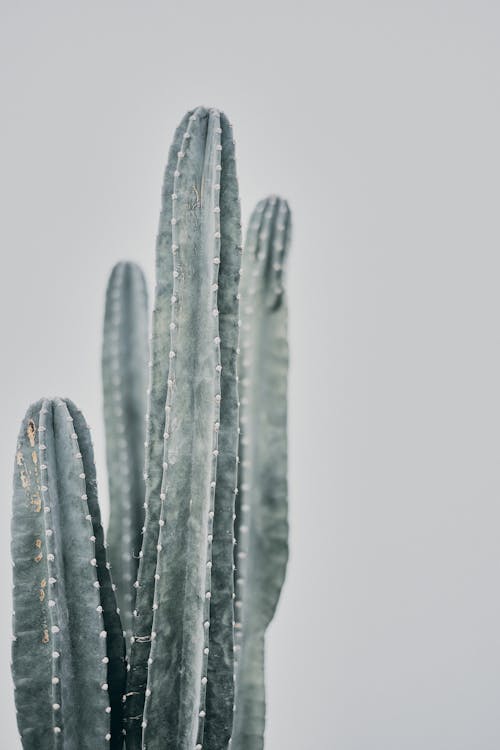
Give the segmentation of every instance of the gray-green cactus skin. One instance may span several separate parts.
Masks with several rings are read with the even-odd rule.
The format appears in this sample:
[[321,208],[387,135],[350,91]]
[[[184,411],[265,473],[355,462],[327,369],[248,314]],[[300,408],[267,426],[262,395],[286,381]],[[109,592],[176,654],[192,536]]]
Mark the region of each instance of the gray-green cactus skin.
[[277,197],[271,197],[258,204],[251,217],[245,245],[241,294],[242,306],[242,325],[240,370],[241,428],[239,449],[240,465],[238,483],[235,560],[236,620],[236,708],[231,750],[261,750],[264,745],[265,711],[264,656],[265,632],[275,612],[285,575],[288,556],[287,484],[287,373],[288,369],[287,306],[283,280],[284,265],[290,241],[291,227],[290,213],[287,202]]
[[133,585],[136,580],[144,519],[145,484],[144,479],[144,456],[146,397],[148,382],[148,307],[146,282],[143,272],[134,262],[120,262],[113,269],[107,286],[102,355],[102,378],[110,509],[110,516],[107,534],[108,552],[123,628],[129,639],[132,634],[132,623],[135,595]]
[[241,257],[241,223],[232,129],[224,113],[200,107],[187,113],[176,132],[165,172],[156,256],[156,283],[145,435],[147,332],[147,296],[144,278],[136,264],[120,263],[113,270],[107,290],[102,367],[111,510],[109,533],[110,557],[119,586],[125,628],[132,636],[124,721],[125,653],[122,626],[106,557],[90,433],[81,412],[67,399],[42,400],[30,407],[21,427],[16,454],[12,532],[14,573],[13,672],[18,720],[24,750],[121,750],[125,734],[128,750],[263,750],[265,724],[264,653],[266,631],[277,607],[288,559],[286,403],[288,359],[286,299],[282,274],[292,232],[288,203],[274,196],[258,204],[250,220],[243,263],[241,359],[239,355],[239,289]]
[[125,673],[124,640],[107,562],[99,510],[92,446],[88,428],[81,413],[70,400],[41,400],[28,409],[19,434],[15,464],[12,527],[13,593],[14,603],[12,665],[18,724],[24,750],[92,750],[122,747],[122,701]]
[[146,463],[146,519],[136,591],[136,615],[127,693],[127,748],[154,750],[226,750],[232,729],[234,694],[233,621],[233,558],[238,426],[238,402],[236,374],[238,339],[238,287],[241,257],[241,223],[232,129],[224,113],[200,107],[186,115],[176,132],[166,168],[156,258],[157,283],[153,317],[151,373]]

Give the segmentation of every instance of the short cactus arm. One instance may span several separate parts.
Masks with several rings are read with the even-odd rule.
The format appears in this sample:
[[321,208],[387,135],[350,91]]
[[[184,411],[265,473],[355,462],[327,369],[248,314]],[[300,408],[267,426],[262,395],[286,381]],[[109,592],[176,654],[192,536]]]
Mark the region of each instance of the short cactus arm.
[[[14,565],[14,624],[13,667],[19,728],[25,750],[68,747],[83,750],[111,747],[116,750],[122,746],[121,731],[111,731],[115,721],[111,707],[119,705],[112,692],[122,693],[123,683],[123,651],[121,662],[122,683],[109,679],[108,669],[119,670],[118,661],[107,655],[120,649],[108,643],[112,637],[123,647],[123,640],[102,548],[102,532],[97,514],[89,509],[89,496],[95,491],[88,479],[80,441],[82,436],[65,402],[45,400],[30,409],[22,425],[16,457],[12,530],[12,550]],[[110,633],[105,630],[105,610]]]
[[287,485],[287,371],[288,367],[287,308],[283,284],[283,267],[290,239],[290,213],[286,202],[277,198],[269,198],[258,205],[251,218],[245,247],[242,292],[242,353],[240,382],[241,416],[239,493],[237,498],[236,609],[237,666],[236,671],[236,708],[232,750],[262,750],[265,724],[264,661],[265,631],[274,614],[285,575],[288,556]]
[[129,638],[132,634],[132,618],[135,596],[133,584],[136,580],[144,519],[145,486],[144,481],[144,453],[148,347],[148,318],[146,281],[140,268],[135,263],[121,262],[113,268],[107,288],[102,357],[103,395],[110,506],[110,517],[107,537],[110,560],[123,627]]

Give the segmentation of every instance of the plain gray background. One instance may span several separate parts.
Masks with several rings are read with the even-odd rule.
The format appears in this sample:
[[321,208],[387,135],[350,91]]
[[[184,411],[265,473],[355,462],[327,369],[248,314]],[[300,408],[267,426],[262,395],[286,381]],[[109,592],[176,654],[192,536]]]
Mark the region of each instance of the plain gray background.
[[201,103],[223,108],[234,122],[244,216],[266,193],[279,192],[291,201],[295,230],[289,277],[292,357],[290,396],[291,559],[286,589],[268,640],[268,750],[498,750],[500,742],[499,470],[500,439],[499,274],[500,134],[499,65],[500,4],[495,0],[298,2],[215,0],[196,2],[109,0],[1,1],[1,91],[0,184],[2,267],[0,295],[2,410],[0,545],[5,575],[0,576],[2,747],[18,748],[9,671],[10,609],[9,517],[11,475],[17,428],[28,403],[43,395],[69,395],[78,402],[93,425],[103,503],[106,495],[99,362],[104,288],[111,265],[122,257],[140,261],[151,280],[163,166],[174,129],[186,109]]

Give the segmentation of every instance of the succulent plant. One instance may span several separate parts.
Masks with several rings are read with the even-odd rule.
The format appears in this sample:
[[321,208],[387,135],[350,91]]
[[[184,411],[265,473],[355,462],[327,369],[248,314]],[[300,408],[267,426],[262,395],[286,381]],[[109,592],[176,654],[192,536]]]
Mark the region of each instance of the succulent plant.
[[135,595],[133,585],[136,580],[144,519],[145,484],[144,479],[144,452],[146,397],[148,370],[148,310],[146,281],[142,270],[134,263],[120,262],[113,269],[107,286],[102,356],[103,401],[109,490],[110,516],[107,534],[108,552],[123,627],[129,639],[132,634],[132,617]]
[[122,748],[122,698],[125,676],[124,641],[107,562],[99,511],[92,445],[88,428],[81,413],[70,400],[41,400],[28,409],[19,435],[15,464],[12,528],[12,558],[14,566],[14,605],[12,663],[18,724],[25,750]]
[[[109,566],[101,527],[90,434],[80,411],[68,400],[44,400],[32,406],[23,421],[17,449],[12,534],[15,603],[13,665],[19,726],[25,750],[120,750],[124,739],[129,750],[262,750],[265,722],[264,635],[276,608],[287,565],[287,312],[282,270],[290,239],[290,213],[286,202],[274,196],[259,203],[252,216],[243,255],[241,355],[239,362],[240,328],[241,221],[232,128],[223,112],[200,107],[187,113],[176,131],[165,172],[156,254],[156,281],[147,389],[147,295],[143,274],[134,263],[121,263],[114,267],[107,290],[102,366],[110,500]],[[126,687],[123,628],[131,641]]]
[[135,632],[132,645],[127,707],[127,748],[162,748],[220,750],[227,746],[231,732],[234,697],[233,664],[233,538],[238,418],[236,363],[238,340],[238,288],[241,254],[240,212],[232,130],[225,116],[216,111],[200,108],[187,114],[177,130],[167,164],[157,248],[157,284],[153,319],[152,364],[146,463],[146,520],[137,587]]
[[236,585],[235,628],[237,662],[236,671],[236,707],[231,750],[260,750],[264,744],[265,710],[264,657],[265,632],[275,612],[285,575],[288,556],[287,481],[287,375],[288,368],[287,307],[283,279],[284,265],[290,241],[291,229],[290,213],[287,202],[274,196],[258,203],[251,217],[245,244],[242,285],[242,327],[240,371],[241,427],[239,450],[240,464],[238,481],[235,570]]

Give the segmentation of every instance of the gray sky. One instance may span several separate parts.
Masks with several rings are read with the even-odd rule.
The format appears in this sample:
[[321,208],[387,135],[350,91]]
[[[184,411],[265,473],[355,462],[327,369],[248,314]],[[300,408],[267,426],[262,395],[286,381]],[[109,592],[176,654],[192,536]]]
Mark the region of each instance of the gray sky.
[[[234,122],[244,215],[268,192],[281,193],[292,204],[295,231],[289,272],[292,362],[290,397],[291,561],[286,589],[268,640],[268,750],[497,750],[500,745],[499,471],[500,435],[499,279],[500,131],[500,5],[493,0],[302,2],[212,2],[0,0],[0,92],[1,96],[0,183],[3,270],[0,281],[3,407],[3,447],[0,462],[4,500],[0,510],[0,541],[5,569],[9,569],[10,480],[18,424],[28,404],[42,395],[72,396],[94,427],[103,504],[106,494],[99,366],[103,294],[110,266],[123,257],[141,262],[151,281],[162,172],[173,131],[186,109],[200,104],[220,106]],[[10,578],[1,577],[0,649],[3,747],[18,748],[9,669]]]

